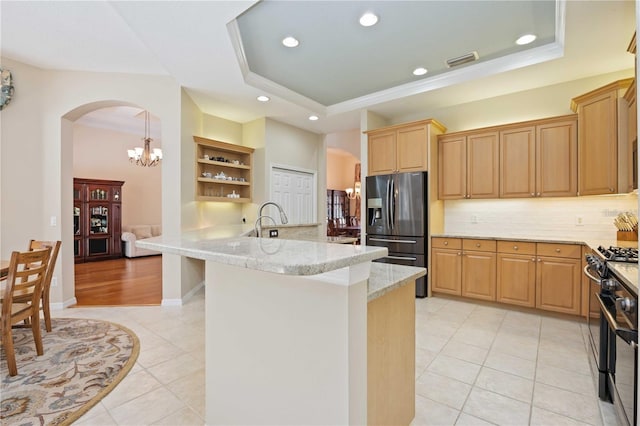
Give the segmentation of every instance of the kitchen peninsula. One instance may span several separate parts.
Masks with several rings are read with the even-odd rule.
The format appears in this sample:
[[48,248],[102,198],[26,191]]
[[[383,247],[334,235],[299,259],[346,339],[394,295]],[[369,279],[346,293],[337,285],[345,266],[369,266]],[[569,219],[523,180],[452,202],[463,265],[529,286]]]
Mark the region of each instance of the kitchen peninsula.
[[[374,397],[398,400],[398,396],[389,395],[385,380],[401,384],[402,401],[393,402],[406,425],[413,419],[414,407],[415,318],[413,288],[409,284],[427,272],[422,268],[404,267],[370,262],[387,254],[385,248],[269,238],[248,237],[251,230],[248,226],[232,226],[187,232],[176,238],[165,236],[137,241],[138,246],[205,261],[206,424],[363,424],[384,418],[384,414],[376,413],[376,407],[385,404],[371,402]],[[406,370],[408,380],[402,381],[385,370],[396,371],[385,351],[403,353],[411,358],[398,368]],[[395,327],[405,327],[400,348],[394,335],[401,334]],[[375,365],[382,367],[375,371],[370,370]]]

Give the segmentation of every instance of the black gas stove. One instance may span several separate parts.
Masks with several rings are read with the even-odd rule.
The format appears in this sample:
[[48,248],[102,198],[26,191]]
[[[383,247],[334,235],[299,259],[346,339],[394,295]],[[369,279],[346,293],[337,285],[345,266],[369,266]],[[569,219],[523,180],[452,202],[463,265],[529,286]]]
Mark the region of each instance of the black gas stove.
[[619,262],[634,263],[638,263],[638,248],[617,247],[611,246],[608,249],[602,246],[598,246],[598,251],[606,260],[610,261]]

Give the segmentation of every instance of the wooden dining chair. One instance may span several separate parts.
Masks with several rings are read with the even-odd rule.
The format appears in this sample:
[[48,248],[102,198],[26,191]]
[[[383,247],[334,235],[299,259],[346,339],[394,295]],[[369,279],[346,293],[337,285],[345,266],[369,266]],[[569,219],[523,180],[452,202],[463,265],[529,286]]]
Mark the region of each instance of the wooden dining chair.
[[[39,319],[39,307],[41,298],[42,286],[44,282],[51,251],[50,246],[40,250],[21,252],[14,251],[11,256],[7,278],[4,282],[5,286],[2,302],[0,321],[2,344],[5,349],[7,364],[10,376],[17,376],[17,369],[12,331],[12,326],[31,327],[36,348],[37,355],[44,355]],[[31,294],[29,302],[19,303],[14,301],[15,292],[22,295]],[[25,324],[19,324],[25,320],[29,321]]]
[[[43,249],[48,247],[51,248],[50,256],[46,273],[42,287],[41,302],[40,310],[41,308],[43,311],[46,331],[51,333],[50,298],[50,292],[51,282],[61,244],[61,241],[45,241],[35,240],[31,239],[29,245],[28,250],[31,251]],[[14,294],[14,302],[25,303],[30,300],[30,294]]]

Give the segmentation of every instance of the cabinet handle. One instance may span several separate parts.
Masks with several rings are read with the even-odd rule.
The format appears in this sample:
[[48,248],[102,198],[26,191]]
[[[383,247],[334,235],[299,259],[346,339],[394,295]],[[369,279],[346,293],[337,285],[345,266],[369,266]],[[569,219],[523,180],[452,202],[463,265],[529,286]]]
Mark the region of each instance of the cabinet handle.
[[457,255],[460,256],[463,254],[460,252],[458,252]]
[[531,195],[533,197],[535,197],[535,193],[532,192]]
[[517,251],[518,250],[518,246],[516,245],[514,245],[513,249]]
[[531,258],[531,261],[534,262],[537,260],[535,258]]
[[539,262],[543,261],[539,258],[536,260]]
[[614,189],[613,188],[609,188],[609,189],[610,192],[614,192]]
[[478,247],[480,247],[480,243],[476,243],[476,247],[480,248]]
[[537,194],[538,197],[542,195],[541,194],[539,191]]
[[448,245],[448,241],[446,241],[443,243],[446,247]]
[[556,253],[560,253],[561,250],[558,248],[555,249]]

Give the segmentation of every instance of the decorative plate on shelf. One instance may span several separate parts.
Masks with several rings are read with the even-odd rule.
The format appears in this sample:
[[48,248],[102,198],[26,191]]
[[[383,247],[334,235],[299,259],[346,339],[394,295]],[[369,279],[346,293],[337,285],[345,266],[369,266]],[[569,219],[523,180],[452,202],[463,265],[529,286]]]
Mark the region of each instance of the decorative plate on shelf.
[[1,85],[0,90],[0,110],[2,110],[5,106],[9,104],[12,98],[14,91],[14,89],[11,72],[8,70],[0,67],[0,81]]

